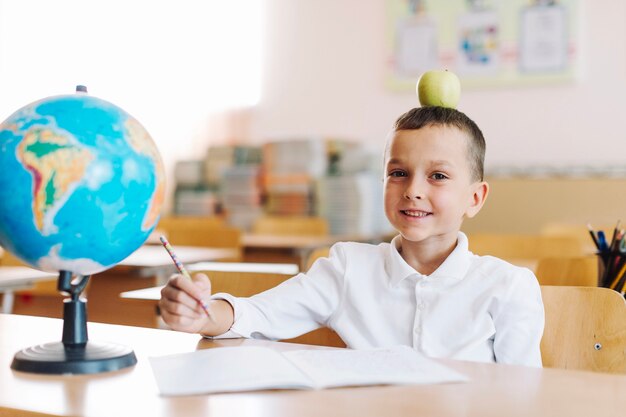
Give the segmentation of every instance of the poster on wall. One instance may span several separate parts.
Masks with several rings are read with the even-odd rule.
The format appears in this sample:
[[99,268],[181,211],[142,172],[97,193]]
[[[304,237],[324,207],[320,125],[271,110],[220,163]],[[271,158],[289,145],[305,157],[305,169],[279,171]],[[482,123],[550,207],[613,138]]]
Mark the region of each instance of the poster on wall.
[[456,73],[467,87],[545,84],[574,81],[577,77],[579,64],[579,0],[387,0],[387,41],[389,54],[388,58],[387,85],[394,90],[414,89],[416,81],[423,72],[433,69],[448,69]]

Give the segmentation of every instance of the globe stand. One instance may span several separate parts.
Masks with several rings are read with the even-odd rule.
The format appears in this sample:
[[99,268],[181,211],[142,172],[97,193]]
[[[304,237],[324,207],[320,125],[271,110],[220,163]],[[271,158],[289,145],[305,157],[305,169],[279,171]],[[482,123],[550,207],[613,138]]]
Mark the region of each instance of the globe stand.
[[64,300],[64,319],[62,341],[42,344],[23,349],[15,354],[11,368],[18,371],[43,374],[91,374],[119,370],[136,364],[137,360],[132,349],[125,346],[111,343],[95,342],[88,341],[86,303],[80,296],[88,282],[89,276],[80,276],[78,283],[72,284],[72,275],[70,271],[60,271],[57,287],[60,292],[71,297]]

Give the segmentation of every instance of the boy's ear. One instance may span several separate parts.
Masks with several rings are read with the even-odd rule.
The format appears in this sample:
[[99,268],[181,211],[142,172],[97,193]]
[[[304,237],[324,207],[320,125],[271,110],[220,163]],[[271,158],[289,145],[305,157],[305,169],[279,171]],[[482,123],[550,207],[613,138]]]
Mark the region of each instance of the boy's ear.
[[470,198],[470,203],[465,213],[467,218],[471,218],[475,216],[481,209],[485,202],[489,191],[489,186],[487,182],[482,181],[472,184],[473,192]]

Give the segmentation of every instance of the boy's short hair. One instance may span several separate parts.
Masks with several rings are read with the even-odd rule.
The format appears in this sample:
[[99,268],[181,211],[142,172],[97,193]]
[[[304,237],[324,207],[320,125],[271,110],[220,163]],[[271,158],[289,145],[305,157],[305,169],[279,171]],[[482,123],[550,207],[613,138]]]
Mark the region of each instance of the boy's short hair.
[[427,106],[423,107],[413,108],[399,117],[394,124],[394,131],[420,129],[427,126],[443,126],[454,127],[467,134],[469,139],[468,148],[468,155],[470,166],[472,179],[479,181],[483,181],[484,173],[484,162],[486,147],[485,141],[482,133],[476,123],[463,113],[455,109],[447,108],[436,106]]

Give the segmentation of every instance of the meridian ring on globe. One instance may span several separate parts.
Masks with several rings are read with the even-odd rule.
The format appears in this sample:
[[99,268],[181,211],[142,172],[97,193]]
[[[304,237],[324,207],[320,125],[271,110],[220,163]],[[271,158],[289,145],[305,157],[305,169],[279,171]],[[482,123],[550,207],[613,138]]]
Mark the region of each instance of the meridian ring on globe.
[[165,184],[163,163],[154,142],[146,130],[135,118],[110,102],[82,93],[45,98],[24,106],[6,119],[0,126],[0,166],[4,167],[0,180],[0,245],[34,268],[52,272],[64,270],[80,275],[90,275],[112,267],[140,247],[157,224],[164,197]]

